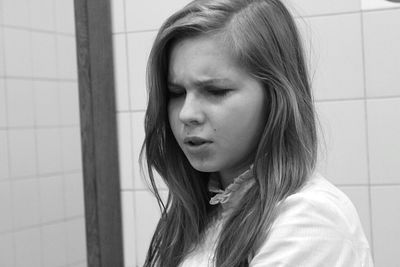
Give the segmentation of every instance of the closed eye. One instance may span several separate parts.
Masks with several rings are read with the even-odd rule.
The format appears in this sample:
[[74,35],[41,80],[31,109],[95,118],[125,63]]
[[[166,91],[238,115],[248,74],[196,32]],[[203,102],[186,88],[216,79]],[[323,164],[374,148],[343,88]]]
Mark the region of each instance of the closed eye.
[[168,94],[170,98],[175,98],[180,97],[186,94],[186,90],[183,88],[179,86],[173,84],[169,84],[168,89]]
[[232,92],[232,89],[211,88],[207,88],[209,89],[206,89],[206,92],[211,95],[213,96],[220,97],[226,96],[231,90]]
[[184,91],[168,91],[168,94],[170,98],[175,98],[180,97],[186,94],[186,92]]

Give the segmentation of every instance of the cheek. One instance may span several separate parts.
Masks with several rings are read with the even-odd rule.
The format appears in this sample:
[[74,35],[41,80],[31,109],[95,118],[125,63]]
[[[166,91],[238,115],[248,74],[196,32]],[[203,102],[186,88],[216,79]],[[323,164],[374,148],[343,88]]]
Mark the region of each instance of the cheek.
[[238,150],[252,150],[258,143],[263,131],[267,114],[264,104],[256,101],[250,105],[241,105],[231,109],[223,116],[220,117],[220,122],[216,132],[220,137],[227,149]]

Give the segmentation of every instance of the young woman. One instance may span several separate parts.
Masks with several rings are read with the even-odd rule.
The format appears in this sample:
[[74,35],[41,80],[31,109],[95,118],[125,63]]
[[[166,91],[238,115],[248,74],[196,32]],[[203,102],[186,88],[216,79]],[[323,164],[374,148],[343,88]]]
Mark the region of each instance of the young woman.
[[[308,266],[372,266],[370,251],[355,208],[345,195],[315,171],[317,152],[316,122],[310,85],[299,35],[292,17],[279,0],[198,0],[191,3],[170,17],[159,30],[148,63],[148,79],[149,99],[145,122],[146,135],[141,157],[146,163],[153,189],[163,210],[148,251],[145,266],[225,266]],[[166,206],[161,200],[154,182],[154,171],[158,172],[168,187],[169,193]]]

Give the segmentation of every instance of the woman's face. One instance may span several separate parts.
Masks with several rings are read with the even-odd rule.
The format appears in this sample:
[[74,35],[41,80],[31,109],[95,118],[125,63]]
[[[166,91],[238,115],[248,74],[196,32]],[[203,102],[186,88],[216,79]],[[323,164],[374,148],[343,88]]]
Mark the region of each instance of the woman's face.
[[259,81],[251,77],[232,57],[223,42],[216,36],[200,36],[182,40],[173,46],[171,51],[169,64],[168,83],[169,96],[168,111],[170,125],[177,142],[191,164],[196,170],[204,172],[220,172],[222,179],[232,179],[244,171],[252,162],[265,123],[266,113],[264,89]]

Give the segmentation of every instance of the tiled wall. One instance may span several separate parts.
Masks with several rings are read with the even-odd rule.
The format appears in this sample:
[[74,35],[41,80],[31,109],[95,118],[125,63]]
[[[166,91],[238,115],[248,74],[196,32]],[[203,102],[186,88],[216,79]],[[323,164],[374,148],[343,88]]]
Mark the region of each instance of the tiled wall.
[[[373,249],[376,267],[399,266],[400,214],[400,138],[400,12],[400,5],[382,0],[305,0],[301,1],[285,0],[294,14],[304,37],[313,80],[316,103],[324,139],[320,138],[325,147],[320,154],[319,170],[348,195],[356,205],[366,233]],[[159,215],[156,203],[146,188],[139,172],[137,160],[144,134],[143,121],[146,104],[145,76],[145,66],[150,47],[160,24],[170,13],[190,1],[181,0],[163,1],[112,0],[113,30],[117,92],[117,108],[122,182],[121,187],[124,225],[125,263],[126,267],[142,266],[149,241]],[[167,194],[166,187],[161,185],[163,195]]]
[[86,254],[82,180],[81,147],[80,133],[73,4],[73,0],[0,0],[0,266],[9,267],[79,267],[86,266]]

